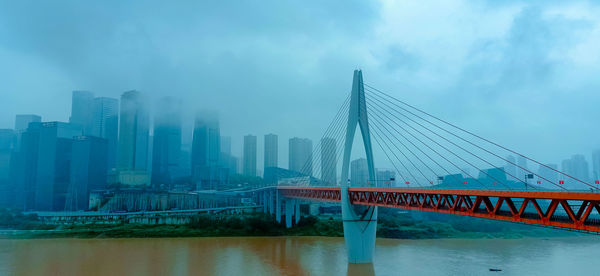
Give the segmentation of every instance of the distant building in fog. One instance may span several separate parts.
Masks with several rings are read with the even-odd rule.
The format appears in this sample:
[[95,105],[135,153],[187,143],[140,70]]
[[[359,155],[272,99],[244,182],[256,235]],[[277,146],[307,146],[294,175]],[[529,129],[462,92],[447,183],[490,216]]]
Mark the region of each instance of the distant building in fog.
[[507,176],[507,179],[513,181],[518,181],[517,177],[517,172],[515,164],[517,164],[516,161],[515,157],[511,155],[510,155],[506,157],[506,160],[508,160],[505,166],[504,165],[504,170]]
[[34,122],[41,122],[41,116],[37,115],[29,114],[18,114],[15,118],[15,130],[17,137],[16,136],[17,140],[15,147],[15,151],[19,151],[20,150],[21,140],[21,134],[26,131],[29,125],[29,123]]
[[256,167],[257,159],[257,137],[253,135],[244,135],[243,154],[243,174],[247,176],[257,176],[257,165]]
[[312,142],[310,139],[294,137],[294,138],[289,139],[289,170],[299,172],[302,174],[309,176],[312,176],[313,169],[312,156],[313,147]]
[[[587,161],[585,159],[584,155],[578,154],[574,154],[570,159],[562,160],[562,170],[563,172],[584,182],[589,182],[589,169]],[[563,176],[559,176],[564,178],[565,184],[569,184],[573,188],[586,188],[585,185],[569,177]]]
[[395,171],[394,171],[390,169],[376,169],[377,186],[380,187],[396,187],[396,183],[395,179],[396,175]]
[[160,100],[160,106],[155,113],[152,158],[152,176],[151,181],[154,188],[162,188],[167,189],[172,187],[172,181],[180,161],[182,134],[181,111],[181,101],[170,97],[165,97]]
[[120,113],[118,153],[117,168],[119,172],[118,181],[123,184],[132,186],[149,185],[148,164],[149,136],[149,115],[147,109],[146,103],[139,91],[133,91],[124,92],[121,97],[121,104]]
[[350,185],[353,187],[362,187],[366,186],[370,182],[368,170],[367,159],[364,158],[360,158],[355,160],[351,161],[350,166]]
[[70,182],[70,168],[71,162],[73,137],[80,136],[82,132],[80,126],[61,122],[48,122],[42,123],[39,132],[39,145],[37,159],[35,181],[35,209],[42,211],[60,211],[65,209],[66,197]]
[[99,137],[107,140],[107,170],[109,171],[116,168],[117,150],[118,145],[119,107],[118,99],[102,97],[98,97],[93,100],[92,106],[91,125],[91,131],[88,135]]
[[79,126],[86,135],[91,133],[92,122],[91,120],[93,101],[94,96],[92,92],[86,91],[72,91],[72,98],[71,115],[69,121],[71,124]]
[[600,180],[600,149],[596,150],[595,149],[592,153],[592,168],[593,172],[592,174],[593,180]]
[[266,172],[266,168],[273,167],[278,167],[278,136],[274,134],[268,134],[264,136],[264,169]]
[[91,191],[98,190],[106,188],[107,171],[108,143],[106,139],[92,136],[76,136],[72,143],[72,150],[70,166],[70,177],[69,186],[67,190],[65,210],[88,210],[89,202],[89,195]]
[[547,166],[542,166],[540,165],[538,170],[538,174],[539,176],[537,181],[536,179],[536,185],[538,180],[540,182],[539,186],[540,185],[545,188],[558,188],[554,185],[559,184],[559,176],[558,172],[555,170],[558,170],[558,165],[556,164],[544,164]]
[[207,112],[202,112],[197,114],[195,119],[193,139],[191,161],[192,177],[196,184],[196,190],[206,190],[217,189],[220,185],[228,182],[229,173],[227,168],[222,167],[220,162],[221,152],[221,138],[218,117],[215,113]]

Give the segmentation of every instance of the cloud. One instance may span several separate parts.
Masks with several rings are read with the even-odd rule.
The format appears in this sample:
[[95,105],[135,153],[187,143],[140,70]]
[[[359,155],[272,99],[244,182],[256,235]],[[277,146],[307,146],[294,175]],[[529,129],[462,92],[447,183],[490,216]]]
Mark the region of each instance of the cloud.
[[[40,113],[47,120],[68,120],[71,90],[93,90],[97,95],[117,97],[125,90],[138,89],[154,100],[165,95],[181,96],[190,122],[196,110],[205,108],[218,109],[224,134],[234,136],[234,151],[240,151],[242,134],[262,135],[271,132],[280,134],[280,145],[286,145],[285,139],[296,136],[318,139],[350,89],[352,69],[362,68],[367,82],[414,104],[502,143],[521,147],[533,155],[554,161],[576,152],[584,152],[600,145],[591,138],[600,134],[595,124],[600,114],[594,104],[599,101],[600,37],[600,8],[594,2],[464,1],[338,1],[315,3],[300,1],[239,1],[235,3],[187,1],[173,3],[161,1],[114,1],[92,2],[70,1],[0,1],[0,72],[5,78],[0,84],[0,127],[11,127],[16,113]],[[532,127],[543,129],[550,134],[541,144],[539,134]],[[553,145],[561,147],[549,154],[545,149]],[[557,136],[568,132],[569,142]]]

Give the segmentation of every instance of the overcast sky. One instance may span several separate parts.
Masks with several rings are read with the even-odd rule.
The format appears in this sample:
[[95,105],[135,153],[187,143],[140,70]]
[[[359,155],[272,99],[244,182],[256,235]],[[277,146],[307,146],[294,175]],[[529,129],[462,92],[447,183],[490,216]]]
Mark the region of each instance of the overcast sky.
[[[188,123],[196,110],[209,109],[220,112],[222,134],[233,136],[234,153],[241,152],[242,136],[249,133],[259,136],[259,153],[262,148],[262,135],[272,132],[280,135],[281,152],[287,151],[287,139],[296,136],[318,139],[350,90],[353,69],[362,68],[366,82],[430,112],[500,143],[547,162],[557,163],[575,153],[590,154],[591,150],[600,147],[600,4],[582,1],[313,1],[226,1],[152,1],[0,1],[0,128],[13,128],[15,114],[32,113],[41,115],[44,121],[68,121],[72,90],[91,90],[98,96],[119,97],[125,90],[138,89],[156,101],[160,96],[171,95],[183,98]],[[287,154],[281,153],[282,165],[287,165]]]

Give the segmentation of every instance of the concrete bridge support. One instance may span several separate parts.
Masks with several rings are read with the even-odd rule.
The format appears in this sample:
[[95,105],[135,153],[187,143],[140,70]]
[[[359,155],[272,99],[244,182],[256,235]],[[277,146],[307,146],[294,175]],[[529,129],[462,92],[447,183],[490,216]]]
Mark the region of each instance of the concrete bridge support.
[[372,263],[375,244],[377,221],[377,207],[371,206],[367,207],[361,206],[354,206],[351,202],[348,195],[349,181],[349,169],[351,153],[355,133],[358,125],[360,129],[366,156],[368,169],[369,183],[377,183],[376,178],[368,121],[362,74],[361,70],[355,70],[354,74],[345,140],[344,155],[342,166],[341,185],[341,204],[344,233],[348,256],[349,263]]
[[268,201],[269,195],[268,197],[268,192],[264,191],[260,193],[261,197],[261,202],[263,206],[263,213],[267,214],[268,212]]
[[292,226],[293,217],[294,213],[294,200],[289,198],[288,197],[285,201],[285,218],[286,228],[291,228]]
[[279,192],[277,190],[275,193],[275,203],[276,201],[275,207],[275,211],[276,221],[279,223],[281,223],[281,203],[282,199]]
[[269,212],[272,216],[274,213],[274,192],[275,191],[271,190],[267,193],[267,204],[268,206]]
[[300,200],[296,199],[295,201],[294,199],[295,205],[295,224],[297,225],[299,223],[301,215],[300,208]]

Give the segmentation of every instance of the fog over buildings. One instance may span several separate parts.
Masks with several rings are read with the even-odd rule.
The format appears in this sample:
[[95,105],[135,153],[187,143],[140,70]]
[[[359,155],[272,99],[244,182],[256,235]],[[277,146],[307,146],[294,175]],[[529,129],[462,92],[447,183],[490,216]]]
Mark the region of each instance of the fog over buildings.
[[[310,139],[316,151],[331,155],[339,151],[319,145],[324,131],[350,90],[352,69],[361,68],[367,83],[469,130],[549,164],[559,164],[558,169],[570,167],[567,158],[582,167],[581,158],[570,158],[574,154],[583,154],[588,167],[588,179],[597,178],[600,157],[590,151],[600,148],[597,104],[600,100],[600,53],[596,47],[600,42],[600,5],[590,2],[546,3],[519,1],[463,3],[456,1],[414,4],[371,1],[336,1],[326,4],[268,2],[235,4],[183,2],[179,4],[135,1],[116,5],[69,2],[47,3],[24,3],[0,4],[0,73],[0,129],[15,129],[16,149],[26,139],[36,139],[36,133],[25,134],[28,122],[69,122],[81,126],[81,133],[107,139],[107,170],[119,168],[130,173],[128,177],[143,177],[136,173],[137,166],[148,168],[146,178],[165,179],[195,171],[195,178],[202,179],[201,175],[225,177],[223,169],[262,176],[263,167],[276,162],[280,168],[296,167],[288,141],[295,136]],[[213,110],[218,118],[218,127],[204,129],[198,125],[198,112]],[[275,154],[265,139],[256,139],[270,133],[277,134],[278,148]],[[514,163],[537,172],[539,166],[513,155]],[[376,167],[392,168],[375,145]],[[181,136],[181,149],[165,153],[166,146]],[[528,172],[511,165],[506,169],[520,179]],[[180,122],[164,121],[164,112],[177,112]],[[135,134],[119,130],[126,124],[135,124]],[[255,144],[249,139],[246,154],[244,138],[249,132],[256,138]],[[180,159],[185,166],[171,170],[173,159]],[[316,162],[311,170],[325,171],[329,167]],[[165,96],[181,103],[173,111]],[[130,149],[112,157],[117,146]],[[361,150],[355,150],[351,160],[361,157]],[[213,16],[219,12],[228,12],[228,18]],[[434,11],[425,7],[436,4],[442,6]],[[199,150],[199,140],[209,141]],[[476,177],[479,172],[464,168]],[[329,171],[328,180],[336,177]]]

